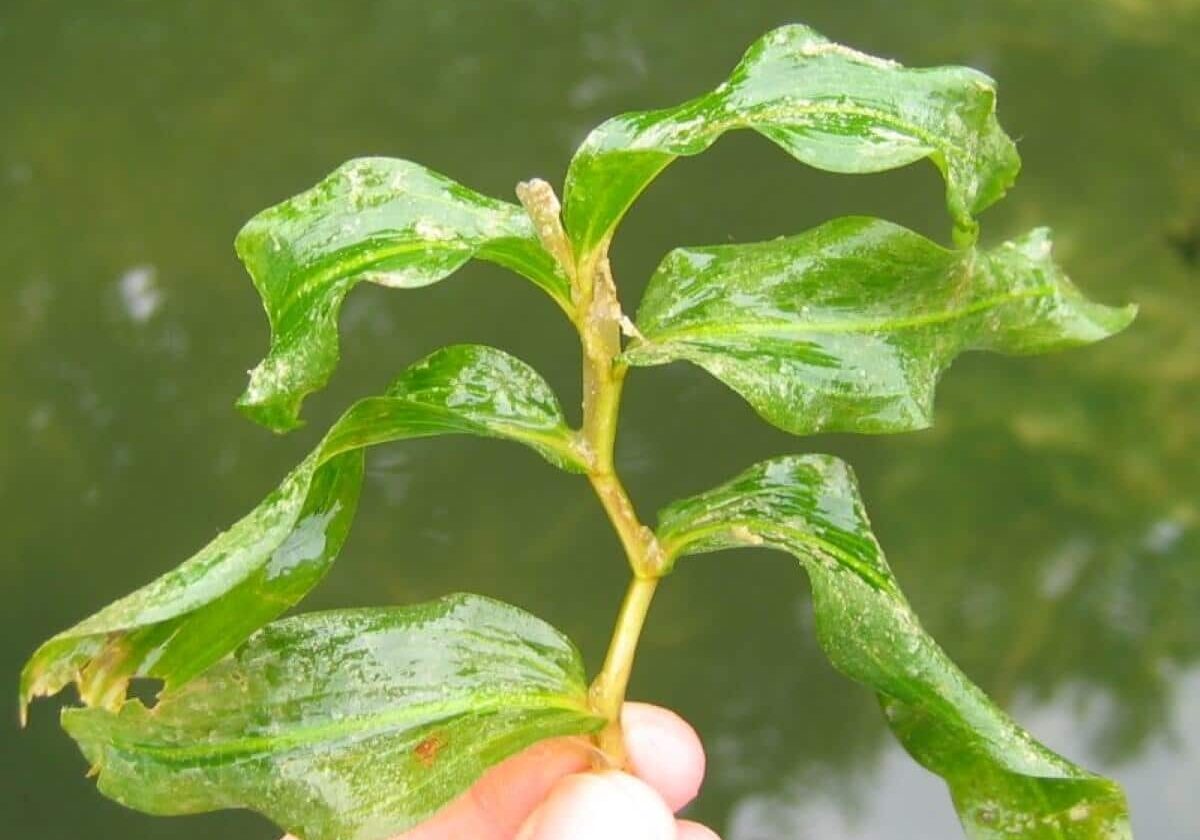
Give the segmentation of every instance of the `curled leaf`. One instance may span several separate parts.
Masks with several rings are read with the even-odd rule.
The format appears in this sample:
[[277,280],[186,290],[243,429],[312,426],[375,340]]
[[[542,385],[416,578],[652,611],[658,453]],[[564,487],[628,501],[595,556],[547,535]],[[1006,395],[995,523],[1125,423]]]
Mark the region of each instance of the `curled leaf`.
[[678,156],[702,153],[728,130],[747,128],[762,134],[801,162],[835,173],[868,173],[884,171],[928,158],[941,170],[946,182],[946,203],[957,226],[969,238],[975,234],[973,216],[1001,198],[1016,177],[1020,163],[1014,144],[995,120],[995,83],[982,73],[963,67],[912,69],[847,48],[802,25],[788,25],[768,33],[751,46],[728,79],[711,92],[672,108],[620,115],[598,126],[586,139],[571,162],[566,181],[565,218],[578,254],[586,256],[608,241],[621,218],[643,189]]
[[570,293],[566,277],[539,243],[532,222],[520,206],[486,197],[418,164],[386,157],[350,160],[310,190],[256,215],[239,233],[235,245],[260,294],[271,325],[271,353],[250,373],[250,382],[238,405],[250,418],[280,432],[301,425],[298,416],[303,397],[325,385],[338,361],[337,315],[345,295],[361,280],[395,288],[416,288],[440,281],[474,257],[503,265],[531,279],[569,313]]
[[20,698],[22,712],[33,697],[54,694],[75,681],[85,704],[117,709],[124,701],[127,682],[134,677],[158,677],[170,690],[190,680],[303,597],[329,569],[348,533],[361,485],[364,447],[391,441],[447,434],[469,434],[513,440],[530,446],[555,465],[571,471],[583,470],[554,393],[535,371],[514,357],[487,346],[461,345],[444,348],[409,367],[382,396],[360,400],[342,416],[312,453],[253,511],[175,569],[49,640],[34,653],[22,672]]
[[1041,228],[992,250],[948,250],[907,229],[878,219],[846,216],[799,235],[760,243],[677,249],[668,254],[651,279],[635,320],[641,337],[624,353],[632,365],[656,365],[683,359],[699,365],[743,396],[766,421],[795,434],[835,431],[886,433],[924,428],[930,424],[937,381],[956,356],[969,349],[1028,355],[1094,342],[1121,331],[1134,318],[1135,307],[1113,308],[1087,300],[1053,261],[1049,231]]
[[974,840],[1118,840],[1131,837],[1124,794],[1115,782],[1089,773],[1043,746],[1002,711],[960,671],[922,627],[902,593],[873,534],[849,467],[832,456],[782,457],[761,463],[715,489],[672,505],[662,512],[657,537],[669,558],[742,546],[763,546],[789,552],[799,561],[811,579],[818,640],[835,668],[878,693],[889,727],[916,760],[946,781],[965,829]]
[[116,712],[98,708],[64,710],[63,724],[91,763],[101,793],[129,807],[155,814],[186,814],[229,808],[252,808],[305,840],[383,840],[427,818],[477,780],[484,770],[540,739],[591,732],[604,722],[588,711],[583,666],[577,649],[557,629],[514,607],[475,595],[454,595],[416,606],[305,614],[266,626],[237,651],[182,689],[169,693],[149,710],[135,699]]

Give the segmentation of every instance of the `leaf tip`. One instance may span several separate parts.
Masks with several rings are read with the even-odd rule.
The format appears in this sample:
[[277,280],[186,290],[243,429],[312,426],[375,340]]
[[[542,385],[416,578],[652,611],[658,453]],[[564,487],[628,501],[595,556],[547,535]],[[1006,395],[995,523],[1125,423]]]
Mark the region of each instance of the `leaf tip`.
[[1117,307],[1112,307],[1112,315],[1111,319],[1112,327],[1112,334],[1118,333],[1124,330],[1134,322],[1139,314],[1140,308],[1137,303],[1128,303],[1123,306]]
[[18,698],[18,720],[20,728],[24,729],[28,725],[29,709],[32,702],[39,697],[46,696],[54,693],[53,687],[46,685],[33,668],[35,659],[31,659],[22,669],[19,681]]
[[1127,328],[1137,316],[1137,305],[1112,306],[1094,301],[1083,293],[1054,259],[1053,233],[1046,227],[1038,227],[1017,238],[1003,244],[984,255],[986,268],[1013,296],[1026,299],[1019,309],[1020,315],[1009,324],[1008,333],[996,348],[1001,352],[1024,355],[1087,345],[1112,337]]
[[1068,337],[1069,344],[1084,345],[1108,339],[1124,331],[1135,320],[1138,310],[1137,305],[1133,303],[1122,306],[1111,306],[1082,298],[1073,302],[1073,309],[1078,319]]
[[53,696],[63,689],[67,684],[78,681],[80,661],[72,656],[61,660],[51,658],[47,660],[43,655],[46,651],[54,652],[50,642],[38,649],[22,669],[19,681],[18,700],[18,719],[21,729],[28,725],[29,709],[33,702],[39,698]]
[[252,383],[240,397],[235,404],[236,409],[249,420],[278,434],[284,434],[301,428],[306,422],[299,418],[299,413],[302,397],[281,399],[277,396],[261,395],[254,387],[252,373]]

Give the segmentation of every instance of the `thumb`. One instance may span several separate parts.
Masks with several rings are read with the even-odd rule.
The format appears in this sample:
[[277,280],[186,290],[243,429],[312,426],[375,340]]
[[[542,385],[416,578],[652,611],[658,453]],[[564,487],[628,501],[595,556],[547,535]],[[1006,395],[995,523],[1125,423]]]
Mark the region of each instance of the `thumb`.
[[674,840],[677,836],[675,819],[662,797],[644,782],[626,773],[611,771],[600,773],[581,773],[565,777],[555,785],[546,801],[524,822],[515,840],[611,840],[616,837],[625,840]]

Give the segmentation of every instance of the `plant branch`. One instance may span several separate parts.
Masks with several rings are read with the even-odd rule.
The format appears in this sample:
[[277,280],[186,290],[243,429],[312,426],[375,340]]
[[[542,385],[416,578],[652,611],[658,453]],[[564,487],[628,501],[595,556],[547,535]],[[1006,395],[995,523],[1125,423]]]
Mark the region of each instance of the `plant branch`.
[[591,483],[624,548],[633,576],[618,616],[604,665],[590,688],[590,706],[609,722],[597,737],[603,765],[622,767],[626,760],[620,717],[642,628],[658,582],[668,566],[653,531],[641,523],[615,469],[614,452],[621,397],[627,366],[620,361],[622,330],[634,330],[621,309],[607,254],[607,243],[587,255],[575,255],[561,222],[559,201],[548,183],[535,179],[518,185],[517,194],[534,222],[539,238],[570,280],[575,311],[573,321],[580,336],[582,353],[583,419],[577,442]]
[[618,617],[604,666],[593,683],[590,696],[592,708],[609,721],[596,740],[606,764],[619,767],[626,763],[620,716],[642,627],[664,565],[654,532],[641,523],[614,467],[614,448],[626,366],[619,361],[622,314],[607,258],[603,253],[595,261],[580,267],[578,274],[591,290],[581,298],[587,301],[587,309],[579,324],[583,353],[583,426],[580,434],[590,460],[589,479],[622,544],[634,576]]

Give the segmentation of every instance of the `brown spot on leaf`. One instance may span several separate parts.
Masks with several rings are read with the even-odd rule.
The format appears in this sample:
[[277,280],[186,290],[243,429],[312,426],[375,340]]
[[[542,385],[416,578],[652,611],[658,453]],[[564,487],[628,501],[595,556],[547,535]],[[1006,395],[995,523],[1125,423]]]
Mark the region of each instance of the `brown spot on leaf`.
[[435,733],[421,741],[412,751],[416,760],[426,767],[431,767],[435,762],[439,752],[445,745],[445,740],[441,734]]

